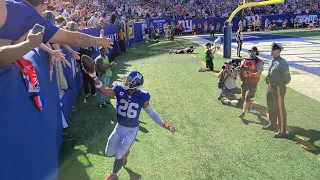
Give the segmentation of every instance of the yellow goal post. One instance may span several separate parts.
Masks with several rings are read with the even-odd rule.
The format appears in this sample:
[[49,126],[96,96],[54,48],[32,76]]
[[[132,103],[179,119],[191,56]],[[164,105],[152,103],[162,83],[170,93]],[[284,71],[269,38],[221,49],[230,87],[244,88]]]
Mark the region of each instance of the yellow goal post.
[[227,21],[227,22],[231,22],[235,15],[241,10],[248,7],[252,7],[259,6],[275,4],[284,3],[285,0],[269,0],[257,2],[252,2],[246,3],[246,0],[243,0],[243,4],[234,10]]

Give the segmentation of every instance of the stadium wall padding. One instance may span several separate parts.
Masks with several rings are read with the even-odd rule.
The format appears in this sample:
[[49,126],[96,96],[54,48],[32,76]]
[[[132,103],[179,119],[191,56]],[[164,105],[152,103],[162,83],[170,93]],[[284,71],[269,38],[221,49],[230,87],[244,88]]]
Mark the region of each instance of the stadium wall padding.
[[163,26],[165,25],[163,24],[168,24],[170,19],[168,18],[149,18],[147,21],[148,27],[151,27],[149,28],[153,27],[155,30],[157,26],[158,28],[159,26],[160,34],[161,35],[163,35],[164,31]]
[[[215,30],[219,21],[220,25],[220,32],[222,32],[224,24],[227,19],[228,18],[224,18],[212,17],[213,18],[203,19],[187,19],[175,21],[175,23],[177,23],[182,24],[185,28],[184,32],[187,33],[191,33],[192,31],[192,24],[195,24],[196,26],[196,30],[197,34],[202,33],[204,33],[204,25],[203,27],[204,22],[207,22],[208,24],[208,34],[210,31],[210,24],[212,24],[215,26]],[[234,31],[238,29],[238,22],[242,19],[239,17],[234,17],[232,21],[233,27],[232,25],[232,30],[234,30]],[[198,28],[198,24],[201,24],[201,28]]]
[[[43,111],[38,110],[28,93],[22,76],[19,69],[16,65],[11,65],[6,68],[0,68],[0,92],[2,98],[0,104],[1,123],[0,130],[0,140],[1,144],[0,157],[2,161],[0,168],[0,180],[22,180],[26,179],[39,180],[49,179],[54,180],[58,180],[59,156],[59,152],[61,147],[63,135],[62,118],[61,110],[66,119],[68,119],[73,105],[82,89],[82,75],[78,64],[64,48],[63,51],[67,54],[66,58],[72,64],[72,68],[64,68],[63,71],[68,83],[69,88],[60,100],[55,70],[52,77],[53,81],[49,82],[49,71],[48,54],[45,52],[36,48],[23,57],[32,62],[35,67],[40,87],[40,94],[43,104]],[[118,25],[110,25],[104,27],[105,35],[113,39],[118,46]],[[85,29],[81,31],[94,36],[99,36],[100,29]],[[141,28],[139,33],[136,27],[134,43],[142,41],[142,35]],[[99,51],[91,57],[94,58],[99,55]],[[112,54],[114,50],[110,50],[108,56]],[[97,51],[100,48],[96,47]]]
[[[57,172],[59,165],[59,150],[61,146],[62,136],[61,111],[59,101],[58,87],[55,81],[49,82],[49,66],[47,58],[48,54],[35,48],[34,50],[25,55],[25,59],[30,60],[35,66],[38,79],[40,86],[40,94],[43,104],[43,111],[37,109],[34,103],[29,96],[24,82],[19,69],[16,65],[12,65],[0,73],[0,79],[1,83],[0,91],[2,98],[0,105],[1,123],[0,132],[1,152],[0,179],[11,180],[34,179],[34,180],[51,179],[57,179]],[[52,79],[56,79],[55,72]]]
[[[204,19],[182,19],[174,21],[176,25],[176,23],[182,24],[185,28],[184,32],[187,33],[191,33],[192,31],[192,24],[196,24],[196,31],[199,35],[199,31],[201,33],[205,32],[204,31],[203,23],[208,21],[208,25],[213,24],[216,28],[219,21],[220,25],[220,32],[222,32],[224,25],[225,21],[229,18],[211,17],[210,18]],[[278,27],[282,27],[282,23],[284,19],[291,20],[289,19],[299,17],[300,19],[299,24],[302,24],[302,18],[306,18],[307,23],[313,22],[312,21],[315,16],[316,17],[320,18],[320,14],[316,14],[314,13],[312,14],[289,14],[277,15],[261,16],[261,27],[264,28],[265,26],[265,19],[267,18],[271,21],[275,20],[276,22],[277,20],[277,25]],[[170,18],[152,18],[148,19],[148,26],[159,27],[161,32],[162,34],[163,32],[163,25],[169,23],[171,23],[169,19]],[[232,23],[232,29],[233,31],[237,31],[239,27],[238,24],[241,19],[244,19],[241,17],[237,16],[233,18]],[[258,17],[249,16],[245,18],[248,18],[253,19],[257,19]],[[198,24],[202,25],[200,29],[198,28]],[[208,32],[210,32],[209,26],[208,28]]]
[[[261,20],[262,24],[261,23],[263,30],[265,27],[265,22],[266,18],[268,18],[270,22],[275,21],[277,22],[277,27],[282,27],[283,20],[287,19],[290,24],[290,20],[292,18],[294,19],[298,17],[299,19],[299,23],[297,24],[301,25],[302,23],[303,18],[305,18],[307,23],[307,24],[312,22],[314,17],[320,18],[320,14],[313,13],[311,14],[290,14],[278,15],[262,16]],[[289,25],[289,24],[287,24],[287,28]]]

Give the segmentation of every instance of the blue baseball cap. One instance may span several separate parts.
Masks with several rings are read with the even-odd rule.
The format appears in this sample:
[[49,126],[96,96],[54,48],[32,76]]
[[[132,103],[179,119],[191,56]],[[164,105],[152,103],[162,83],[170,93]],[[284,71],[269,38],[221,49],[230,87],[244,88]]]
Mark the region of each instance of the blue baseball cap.
[[226,65],[232,65],[232,61],[230,61],[228,62],[223,63]]

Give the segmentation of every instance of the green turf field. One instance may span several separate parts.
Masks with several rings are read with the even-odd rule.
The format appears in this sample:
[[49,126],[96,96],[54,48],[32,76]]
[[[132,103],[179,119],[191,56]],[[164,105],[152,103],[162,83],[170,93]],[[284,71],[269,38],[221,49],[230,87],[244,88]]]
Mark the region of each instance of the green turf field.
[[[119,172],[119,180],[139,179],[148,180],[185,180],[242,179],[320,179],[320,160],[319,151],[309,151],[302,147],[301,142],[311,149],[320,147],[320,103],[291,89],[287,89],[286,103],[288,118],[288,129],[291,134],[290,139],[273,139],[274,132],[264,131],[260,128],[268,123],[267,118],[255,111],[247,115],[245,120],[238,119],[241,109],[224,106],[217,99],[219,92],[215,73],[200,73],[196,71],[201,65],[200,61],[204,48],[180,37],[174,42],[163,42],[156,44],[149,44],[141,43],[130,48],[127,53],[116,58],[119,66],[115,69],[113,79],[115,84],[127,72],[131,70],[138,70],[145,76],[145,82],[143,89],[151,93],[151,106],[158,112],[162,119],[175,125],[178,133],[173,134],[157,125],[142,111],[140,118],[141,124],[136,141],[132,147],[127,167]],[[75,105],[78,109],[72,113],[69,121],[70,128],[66,129],[61,154],[60,180],[103,180],[112,169],[114,159],[105,157],[104,152],[107,139],[115,124],[115,101],[112,100],[113,106],[108,108],[98,108],[96,102],[97,97],[90,97],[85,105],[81,95]],[[185,55],[168,55],[169,49],[192,45],[197,46],[197,51],[201,54]],[[265,94],[267,85],[261,82],[255,100],[262,105],[266,105]],[[219,70],[224,60],[220,56],[216,56],[215,66]],[[297,137],[305,139],[309,144]]]

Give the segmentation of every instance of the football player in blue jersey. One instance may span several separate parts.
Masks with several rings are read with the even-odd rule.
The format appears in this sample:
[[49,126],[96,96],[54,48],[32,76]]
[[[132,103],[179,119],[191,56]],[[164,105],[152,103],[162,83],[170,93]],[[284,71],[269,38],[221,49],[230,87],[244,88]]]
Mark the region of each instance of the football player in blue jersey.
[[117,178],[117,174],[121,167],[127,165],[127,158],[129,154],[131,145],[134,141],[139,129],[139,116],[142,108],[157,124],[169,130],[173,133],[176,131],[174,127],[163,122],[159,115],[152,109],[149,103],[150,99],[150,93],[139,89],[144,84],[144,79],[141,73],[136,71],[132,71],[125,76],[123,85],[118,84],[113,86],[113,88],[106,88],[102,86],[102,82],[100,82],[96,76],[96,72],[88,74],[94,79],[97,89],[106,96],[110,98],[115,98],[116,96],[117,101],[116,105],[117,123],[115,127],[108,140],[105,151],[106,156],[111,157],[115,156],[114,166],[112,172],[110,172],[106,180],[112,180]]

